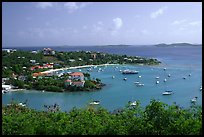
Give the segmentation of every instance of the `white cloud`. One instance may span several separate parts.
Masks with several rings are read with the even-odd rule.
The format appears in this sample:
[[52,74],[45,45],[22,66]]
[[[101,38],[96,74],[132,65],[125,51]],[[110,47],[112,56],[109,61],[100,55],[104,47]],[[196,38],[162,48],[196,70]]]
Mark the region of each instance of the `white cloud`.
[[182,20],[176,20],[170,24],[175,25],[179,25],[184,23],[185,22],[187,21],[184,19]]
[[167,9],[166,5],[165,7],[163,7],[154,12],[151,13],[150,16],[153,20],[154,19],[163,14],[165,12],[163,11]]
[[93,30],[94,32],[98,32],[103,30],[103,22],[99,21],[97,23],[93,25]]
[[117,18],[113,19],[113,21],[115,26],[115,30],[117,30],[121,28],[123,24],[123,22],[121,18]]
[[193,21],[195,22],[190,22],[189,25],[194,26],[198,26],[202,24],[202,21]]
[[74,2],[66,2],[64,5],[65,8],[68,9],[68,12],[71,13],[77,10],[85,7],[93,3],[89,2],[80,3]]
[[38,2],[36,6],[36,7],[40,8],[45,9],[49,7],[53,7],[53,3],[49,2]]

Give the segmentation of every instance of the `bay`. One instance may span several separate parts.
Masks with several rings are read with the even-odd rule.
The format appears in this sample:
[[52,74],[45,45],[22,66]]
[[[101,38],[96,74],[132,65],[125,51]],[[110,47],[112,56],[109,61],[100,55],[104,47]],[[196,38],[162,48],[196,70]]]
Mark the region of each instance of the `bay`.
[[[123,65],[100,67],[103,71],[98,72],[98,68],[95,68],[91,73],[91,77],[98,78],[107,85],[102,90],[91,92],[76,92],[64,93],[42,92],[33,90],[29,91],[11,92],[13,93],[2,94],[2,104],[9,104],[12,98],[17,101],[24,102],[27,98],[29,107],[39,110],[43,110],[43,105],[52,105],[56,103],[60,105],[62,111],[68,111],[75,107],[85,107],[92,100],[99,100],[101,101],[100,105],[111,111],[125,106],[130,101],[139,100],[142,106],[146,106],[150,101],[152,99],[156,99],[168,104],[173,104],[174,102],[183,107],[189,107],[191,104],[189,100],[196,96],[198,97],[197,104],[202,105],[202,93],[199,89],[202,82],[202,47],[187,46],[177,47],[166,47],[144,46],[111,47],[107,46],[108,47],[74,46],[72,47],[53,47],[54,50],[61,51],[78,51],[82,50],[89,51],[96,51],[114,54],[124,54],[134,56],[152,57],[161,60],[162,64],[158,66],[150,66],[128,65]],[[131,75],[124,75],[119,71],[125,69],[131,69],[138,70],[140,74]],[[175,94],[168,96],[163,96],[162,92],[169,89],[173,90]],[[138,81],[144,83],[144,87],[137,87],[133,82]],[[156,78],[158,75],[160,83],[156,85]],[[22,50],[34,50],[31,48],[22,48]],[[87,72],[87,69],[81,69],[82,72]],[[162,82],[166,78],[168,82]],[[39,47],[35,50],[43,49]],[[166,71],[162,70],[165,66]],[[171,74],[170,78],[166,75]],[[183,80],[184,75],[187,79]],[[122,80],[126,77],[127,81]],[[72,70],[76,72],[80,70]],[[187,75],[191,72],[191,76]],[[115,75],[115,79],[111,78]],[[140,75],[141,78],[137,77]]]

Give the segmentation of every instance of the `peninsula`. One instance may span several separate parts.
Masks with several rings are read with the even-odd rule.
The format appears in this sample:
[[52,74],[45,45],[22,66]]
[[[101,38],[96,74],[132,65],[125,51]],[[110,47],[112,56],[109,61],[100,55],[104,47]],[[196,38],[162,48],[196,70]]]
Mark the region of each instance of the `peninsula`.
[[41,90],[57,92],[76,91],[91,91],[101,89],[105,84],[101,82],[101,80],[97,78],[92,78],[88,72],[82,73],[83,72],[66,71],[69,70],[75,69],[86,68],[89,72],[94,68],[101,66],[113,65],[118,64],[136,64],[153,65],[157,65],[161,63],[157,59],[140,57],[138,56],[132,56],[111,54],[99,52],[87,51],[65,52],[61,52],[55,51],[50,48],[45,48],[37,51],[19,51],[12,49],[2,50],[2,84],[11,85],[16,88],[20,88]]

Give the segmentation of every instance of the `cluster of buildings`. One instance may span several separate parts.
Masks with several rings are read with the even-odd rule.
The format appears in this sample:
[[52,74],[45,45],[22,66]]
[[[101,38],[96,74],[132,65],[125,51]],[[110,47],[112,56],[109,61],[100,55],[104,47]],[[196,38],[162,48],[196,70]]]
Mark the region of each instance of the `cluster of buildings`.
[[79,72],[74,72],[70,74],[68,75],[70,75],[69,79],[65,80],[65,85],[66,87],[71,86],[84,87],[84,84],[85,82],[83,73]]
[[30,70],[33,70],[47,68],[53,68],[53,63],[49,63],[47,64],[43,64],[43,66],[38,65],[34,66],[31,67]]

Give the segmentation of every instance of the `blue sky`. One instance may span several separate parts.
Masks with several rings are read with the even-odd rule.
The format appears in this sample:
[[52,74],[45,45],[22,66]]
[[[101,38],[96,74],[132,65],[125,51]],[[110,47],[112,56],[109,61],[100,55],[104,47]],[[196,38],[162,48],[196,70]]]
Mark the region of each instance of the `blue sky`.
[[72,45],[96,45],[119,44],[126,44],[139,45],[165,43],[185,42],[194,43],[202,43],[202,3],[200,2],[146,2],[38,2],[4,2],[2,5],[2,43],[3,47],[16,46],[49,46]]

